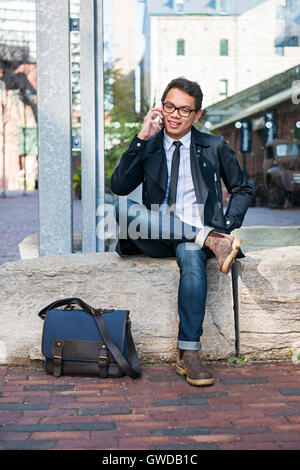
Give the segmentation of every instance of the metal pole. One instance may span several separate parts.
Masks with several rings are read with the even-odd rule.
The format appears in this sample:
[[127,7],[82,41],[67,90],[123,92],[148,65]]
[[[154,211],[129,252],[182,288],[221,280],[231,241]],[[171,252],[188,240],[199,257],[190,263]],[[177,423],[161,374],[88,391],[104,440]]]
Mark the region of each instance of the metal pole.
[[94,0],[85,0],[85,2],[80,1],[80,91],[81,113],[81,166],[82,170],[81,174],[82,194],[82,252],[96,252],[96,197],[95,193],[96,183],[96,120],[95,97],[95,56],[94,52],[95,46],[95,11]]
[[104,226],[100,222],[104,219],[105,173],[104,150],[105,149],[104,134],[104,97],[103,52],[103,0],[95,0],[96,18],[96,51],[95,55],[96,75],[95,86],[96,84],[96,123],[97,127],[96,136],[96,184],[97,224],[97,231],[96,246],[97,252],[101,252],[105,251]]
[[70,39],[69,0],[36,0],[37,14],[37,29],[38,113],[39,173],[39,250],[40,256],[52,254],[61,254],[72,253],[73,223],[72,205],[71,126],[71,82],[70,59]]
[[235,353],[236,357],[239,357],[240,351],[240,343],[239,320],[239,299],[238,276],[238,267],[236,262],[234,262],[231,269],[232,281],[233,304],[234,315],[234,319],[235,341]]
[[2,186],[0,194],[1,197],[6,197],[6,191],[5,187],[6,185],[5,170],[6,172],[5,165],[5,126],[4,117],[5,119],[4,103],[3,99],[5,92],[6,94],[5,83],[2,81],[0,81],[1,99],[1,103],[2,123]]
[[27,184],[26,179],[26,164],[27,150],[26,131],[26,105],[24,102],[24,118],[23,137],[24,155],[24,182],[23,195],[26,195],[26,188]]
[[80,19],[80,41],[81,59],[80,64],[81,74],[81,154],[82,176],[82,252],[105,251],[104,230],[103,224],[100,223],[104,216],[105,172],[104,161],[104,111],[103,68],[103,9],[102,0],[88,0],[81,2]]

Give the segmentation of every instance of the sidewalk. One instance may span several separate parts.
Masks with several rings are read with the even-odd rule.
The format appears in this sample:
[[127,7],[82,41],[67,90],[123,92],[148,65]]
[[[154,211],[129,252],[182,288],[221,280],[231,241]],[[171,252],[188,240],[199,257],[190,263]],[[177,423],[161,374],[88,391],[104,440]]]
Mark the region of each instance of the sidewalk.
[[[229,364],[220,361],[209,364],[215,376],[215,384],[210,387],[193,387],[186,383],[185,378],[177,376],[172,365],[143,367],[143,378],[134,381],[128,377],[101,380],[97,378],[63,377],[57,378],[47,375],[40,366],[29,368],[0,366],[0,450],[92,449],[97,450],[194,450],[284,450],[300,449],[300,366],[288,361],[249,363],[245,365]],[[19,258],[18,243],[28,235],[38,231],[38,201],[36,192],[23,196],[14,192],[0,202],[0,265]],[[274,211],[264,208],[249,208],[244,225],[299,225],[300,210]],[[80,231],[80,202],[75,201],[74,222],[75,231]]]
[[263,450],[300,449],[300,369],[288,362],[260,363],[243,366],[230,366],[225,363],[215,363],[210,365],[217,379],[212,387],[199,388],[188,385],[184,378],[176,375],[172,366],[146,367],[142,378],[134,381],[127,377],[116,379],[107,379],[68,377],[55,378],[47,375],[41,370],[0,367],[0,449],[39,449],[156,450]]

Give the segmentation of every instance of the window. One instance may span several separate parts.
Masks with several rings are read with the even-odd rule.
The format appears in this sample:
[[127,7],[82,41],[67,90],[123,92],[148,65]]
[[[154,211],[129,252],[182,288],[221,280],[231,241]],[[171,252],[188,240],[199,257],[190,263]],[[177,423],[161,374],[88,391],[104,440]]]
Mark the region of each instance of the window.
[[174,7],[175,11],[179,13],[183,13],[184,12],[185,0],[174,0]]
[[284,56],[285,54],[285,52],[284,47],[275,47],[275,53],[280,56]]
[[277,157],[282,157],[299,156],[300,152],[300,146],[296,144],[281,144],[276,146],[276,151]]
[[183,39],[178,39],[177,42],[177,55],[184,56],[185,54],[185,40]]
[[300,121],[297,121],[295,125],[294,132],[295,130],[295,139],[296,139],[300,140]]
[[226,97],[228,96],[228,80],[224,79],[221,79],[219,83],[219,96]]
[[230,9],[231,5],[231,0],[216,0],[216,10],[220,13],[228,13]]
[[228,56],[228,40],[226,39],[222,39],[220,42],[220,55],[223,56]]
[[284,20],[286,17],[287,12],[286,10],[286,6],[277,5],[276,8],[276,19],[279,20]]

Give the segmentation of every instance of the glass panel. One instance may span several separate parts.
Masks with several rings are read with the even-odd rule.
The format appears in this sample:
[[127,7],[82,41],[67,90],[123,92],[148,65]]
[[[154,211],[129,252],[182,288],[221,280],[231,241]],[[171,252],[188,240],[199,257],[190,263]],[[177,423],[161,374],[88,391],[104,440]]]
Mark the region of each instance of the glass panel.
[[226,39],[222,39],[220,42],[220,55],[223,56],[228,56],[228,40]]
[[299,156],[300,152],[300,146],[296,144],[279,144],[281,145],[277,145],[276,149],[278,158],[279,157],[292,156]]
[[38,173],[37,158],[37,88],[36,65],[36,16],[35,1],[29,0],[27,1],[0,1],[0,8],[0,194],[4,195],[6,190],[18,190],[25,191],[37,188]]
[[177,39],[177,55],[181,55],[184,56],[185,54],[185,41],[183,39],[179,39],[178,41]]

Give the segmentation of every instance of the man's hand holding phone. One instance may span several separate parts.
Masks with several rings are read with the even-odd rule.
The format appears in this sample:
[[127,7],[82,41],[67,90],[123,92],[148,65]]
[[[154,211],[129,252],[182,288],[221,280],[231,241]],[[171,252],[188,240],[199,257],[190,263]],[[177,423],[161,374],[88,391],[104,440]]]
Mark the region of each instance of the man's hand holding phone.
[[148,112],[144,119],[143,125],[141,130],[137,137],[141,139],[142,140],[148,140],[155,135],[163,128],[163,124],[162,122],[163,118],[162,113],[162,109],[160,108],[153,108],[148,111]]

